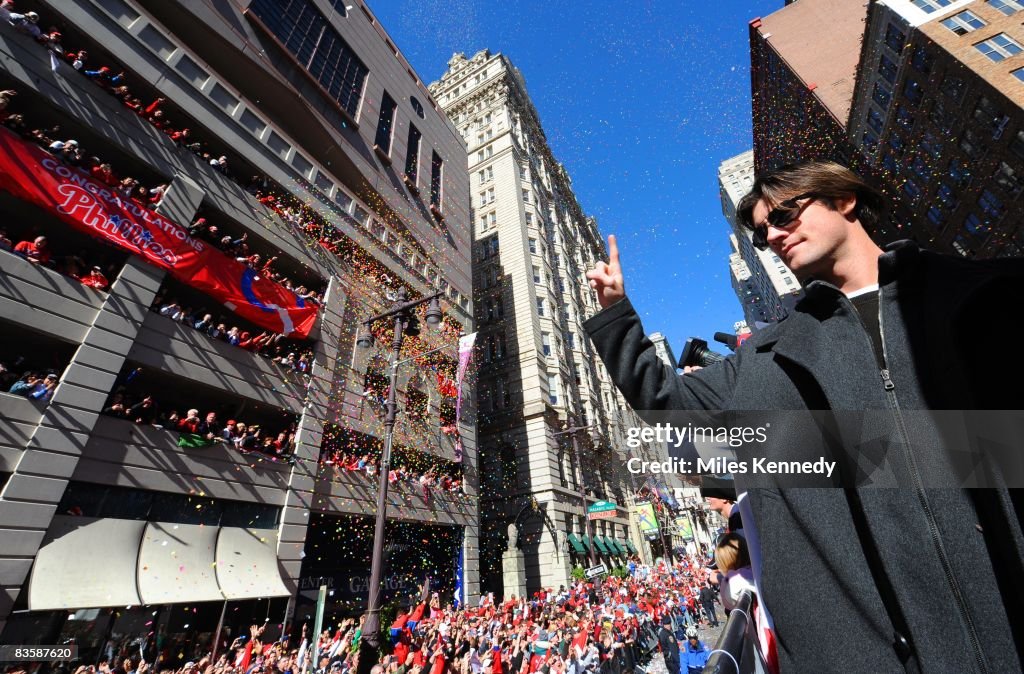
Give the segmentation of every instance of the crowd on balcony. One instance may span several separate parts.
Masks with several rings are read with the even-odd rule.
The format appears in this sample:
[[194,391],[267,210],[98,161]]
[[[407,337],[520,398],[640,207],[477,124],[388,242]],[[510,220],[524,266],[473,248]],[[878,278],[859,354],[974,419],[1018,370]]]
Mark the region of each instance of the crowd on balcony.
[[[388,477],[391,486],[404,486],[411,490],[418,490],[426,501],[430,501],[433,492],[457,494],[462,492],[462,465],[421,452],[398,446],[393,452]],[[324,431],[321,460],[325,465],[332,466],[336,472],[363,473],[373,479],[380,475],[381,450],[375,438],[364,436],[352,430],[334,425],[327,425]]]
[[259,423],[239,421],[224,417],[216,411],[201,413],[199,409],[162,405],[153,394],[130,394],[125,387],[119,387],[102,410],[103,414],[136,423],[179,432],[178,446],[193,448],[227,444],[244,453],[256,452],[276,459],[289,460],[294,454],[297,428],[294,422],[278,423],[266,428]]
[[232,324],[219,314],[216,318],[203,307],[195,308],[184,304],[173,298],[166,298],[160,295],[152,306],[152,310],[175,321],[205,334],[214,339],[251,352],[267,358],[280,367],[309,376],[314,362],[314,348],[307,342],[288,339],[279,334],[268,331],[249,331]]
[[[331,224],[318,215],[316,211],[262,175],[252,176],[247,182],[231,172],[228,152],[212,148],[211,144],[199,139],[190,124],[174,122],[165,110],[166,98],[157,96],[147,103],[129,88],[125,69],[113,62],[101,65],[93,63],[87,50],[55,48],[62,38],[54,27],[47,32],[30,33],[54,53],[54,57],[67,61],[76,70],[122,102],[128,108],[168,136],[174,143],[196,155],[204,163],[240,183],[263,204],[308,239],[328,253],[338,256],[343,252],[348,253],[343,262],[361,267],[361,273],[375,275],[385,273],[382,267],[373,263],[372,258],[361,256],[358,249],[344,250],[345,237]],[[157,204],[166,186],[136,186],[134,195],[144,203]],[[104,181],[116,186],[113,173],[108,166],[100,175],[110,175]],[[33,26],[41,20],[35,15]],[[288,287],[294,290],[290,284],[281,281]],[[248,259],[249,254],[239,255]],[[90,170],[99,168],[91,165]]]
[[105,273],[103,265],[93,263],[100,260],[86,251],[79,251],[74,254],[67,254],[62,250],[55,256],[48,239],[44,234],[14,242],[9,237],[6,229],[0,227],[0,249],[15,254],[31,263],[51,268],[89,287],[104,291],[109,289],[108,275],[114,269],[111,264]]
[[23,372],[20,376],[14,372],[13,373],[5,363],[0,362],[0,390],[32,400],[45,402],[50,400],[59,381],[57,373],[32,370]]

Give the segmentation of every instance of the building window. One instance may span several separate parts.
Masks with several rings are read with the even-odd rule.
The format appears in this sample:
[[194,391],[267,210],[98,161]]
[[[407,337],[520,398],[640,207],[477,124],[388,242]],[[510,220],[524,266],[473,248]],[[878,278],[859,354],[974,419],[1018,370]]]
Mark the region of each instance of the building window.
[[1024,130],[1019,130],[1008,148],[1018,159],[1024,160]]
[[896,108],[895,120],[898,126],[904,131],[909,131],[913,126],[915,117],[913,112],[905,106],[901,105],[897,105]]
[[541,284],[542,280],[540,268],[538,266],[534,265],[532,268],[533,275],[533,279],[535,284]]
[[528,189],[523,189],[522,192],[522,196],[524,203],[530,203],[530,194]]
[[924,47],[917,47],[914,52],[911,58],[911,65],[919,72],[923,74],[928,74],[931,70],[933,58]]
[[537,242],[535,238],[529,238],[529,250],[531,254],[537,254]]
[[1024,83],[1024,67],[1013,70],[1011,74],[1020,81]]
[[264,24],[284,46],[309,72],[352,118],[356,117],[366,78],[369,71],[339,34],[330,26],[325,16],[308,0],[253,0],[247,9]]
[[998,62],[1021,52],[1023,47],[1005,33],[999,33],[991,38],[974,45],[976,49],[990,59],[991,61]]
[[575,349],[575,336],[573,332],[568,332],[564,334],[566,343],[570,349]]
[[981,18],[969,11],[965,10],[941,21],[941,24],[954,33],[958,35],[964,35],[974,30],[984,27],[986,24]]
[[1024,5],[1018,0],[987,0],[987,4],[1005,15],[1009,16],[1023,9],[1024,9]]
[[949,175],[958,187],[963,188],[969,184],[972,176],[968,164],[963,160],[959,158],[954,158],[950,161],[949,170]]
[[897,67],[895,63],[884,54],[883,53],[880,57],[878,72],[884,78],[891,84],[895,82]]
[[877,136],[867,131],[865,131],[862,136],[862,143],[865,151],[872,154],[877,150],[879,140]]
[[1001,162],[1000,166],[997,170],[994,177],[996,184],[1009,194],[1015,197],[1021,193],[1024,186],[1024,176],[1017,170],[1005,162]]
[[881,113],[877,110],[873,108],[870,108],[868,114],[867,122],[869,127],[871,127],[876,133],[881,134],[884,126],[884,121]]
[[544,317],[544,298],[536,298],[536,305],[538,316]]
[[551,349],[550,334],[545,332],[546,333],[542,333],[542,352],[545,357],[551,356]]
[[392,132],[397,104],[386,91],[384,91],[380,109],[375,139],[375,146],[381,152],[386,155],[390,155],[392,139]]
[[932,13],[941,8],[949,5],[954,0],[912,0],[912,4],[927,13]]
[[941,227],[944,223],[946,219],[946,215],[944,211],[936,206],[933,206],[928,209],[927,216],[928,220],[938,227]]
[[412,185],[416,187],[418,178],[419,150],[420,146],[421,134],[414,126],[410,124],[408,137],[405,173]]
[[430,204],[440,209],[442,197],[442,185],[443,163],[442,159],[436,152],[432,152],[431,171],[431,183]]
[[892,133],[889,138],[889,144],[892,149],[898,154],[902,154],[904,150],[905,146],[905,142],[903,138],[900,134],[896,133]]
[[896,53],[900,53],[903,48],[905,40],[905,34],[892,24],[888,24],[885,40],[886,44]]
[[985,153],[987,148],[981,143],[976,133],[971,128],[966,128],[962,134],[959,146],[967,155],[973,159],[978,159]]
[[874,88],[872,98],[883,110],[887,108],[891,99],[891,92],[883,86],[880,82],[876,82]]
[[1005,208],[1001,200],[991,191],[986,189],[982,192],[978,202],[985,214],[990,217],[992,221],[996,221],[1000,219],[1005,212]]
[[920,187],[913,181],[907,178],[903,186],[903,190],[911,200],[916,201],[920,197],[921,191]]
[[991,228],[975,213],[970,213],[965,220],[964,224],[966,232],[967,232],[973,236],[982,237],[988,233]]
[[953,75],[946,75],[940,85],[940,89],[946,96],[955,101],[960,101],[963,97],[966,87],[963,79]]
[[921,148],[924,150],[935,159],[937,159],[942,155],[943,144],[932,132],[926,132],[920,142]]
[[982,127],[991,131],[993,139],[999,139],[1002,135],[1009,120],[1009,116],[1003,113],[991,100],[984,96],[981,96],[973,113],[974,120]]
[[913,105],[919,104],[923,97],[923,89],[919,83],[912,79],[908,78],[904,84],[903,93],[907,100]]
[[548,373],[548,380],[549,402],[553,405],[559,405],[558,390],[558,375],[553,373]]

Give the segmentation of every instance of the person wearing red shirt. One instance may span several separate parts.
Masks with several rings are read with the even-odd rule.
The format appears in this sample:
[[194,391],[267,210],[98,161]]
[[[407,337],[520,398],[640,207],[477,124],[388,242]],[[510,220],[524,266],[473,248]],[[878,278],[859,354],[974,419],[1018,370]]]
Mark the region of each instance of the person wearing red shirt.
[[45,236],[38,236],[32,241],[21,241],[14,247],[14,252],[24,257],[29,261],[36,264],[48,264],[51,260],[51,255],[48,246],[48,242]]
[[80,278],[81,283],[85,285],[96,289],[106,291],[109,286],[109,282],[103,274],[98,266],[94,266],[88,273]]

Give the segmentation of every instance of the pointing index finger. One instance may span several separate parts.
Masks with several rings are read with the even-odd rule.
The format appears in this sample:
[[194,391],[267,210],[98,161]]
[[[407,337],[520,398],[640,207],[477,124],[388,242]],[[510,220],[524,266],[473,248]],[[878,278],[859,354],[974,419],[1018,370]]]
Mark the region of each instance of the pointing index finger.
[[608,235],[609,261],[609,265],[616,269],[619,267],[619,253],[617,245],[617,241],[615,235]]

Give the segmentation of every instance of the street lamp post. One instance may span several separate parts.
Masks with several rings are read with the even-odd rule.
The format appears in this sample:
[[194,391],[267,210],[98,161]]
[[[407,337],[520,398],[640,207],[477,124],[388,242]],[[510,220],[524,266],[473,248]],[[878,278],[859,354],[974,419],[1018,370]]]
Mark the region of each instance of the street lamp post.
[[406,333],[412,336],[419,334],[418,322],[413,312],[414,307],[430,302],[425,319],[431,327],[440,325],[442,317],[439,300],[443,293],[436,293],[418,300],[409,301],[407,290],[400,286],[395,301],[391,308],[366,320],[363,324],[364,332],[357,337],[357,347],[370,349],[374,342],[371,330],[373,323],[386,319],[394,319],[394,334],[392,345],[390,384],[386,405],[385,427],[385,443],[380,464],[374,541],[366,616],[361,630],[358,674],[369,674],[371,667],[378,662],[381,644],[381,632],[380,615],[382,600],[381,588],[383,571],[386,513],[390,466],[394,429],[397,416],[397,382],[401,351]]
[[[577,437],[578,432],[593,428],[595,424],[584,426],[575,426],[576,421],[575,416],[569,420],[570,425],[567,429],[553,434],[554,438],[564,435],[570,435],[574,453],[579,473],[579,490],[583,515],[583,529],[588,540],[590,563],[592,567],[597,565],[595,545],[587,509],[587,501],[584,483],[584,475]],[[597,578],[598,586],[601,578]]]

